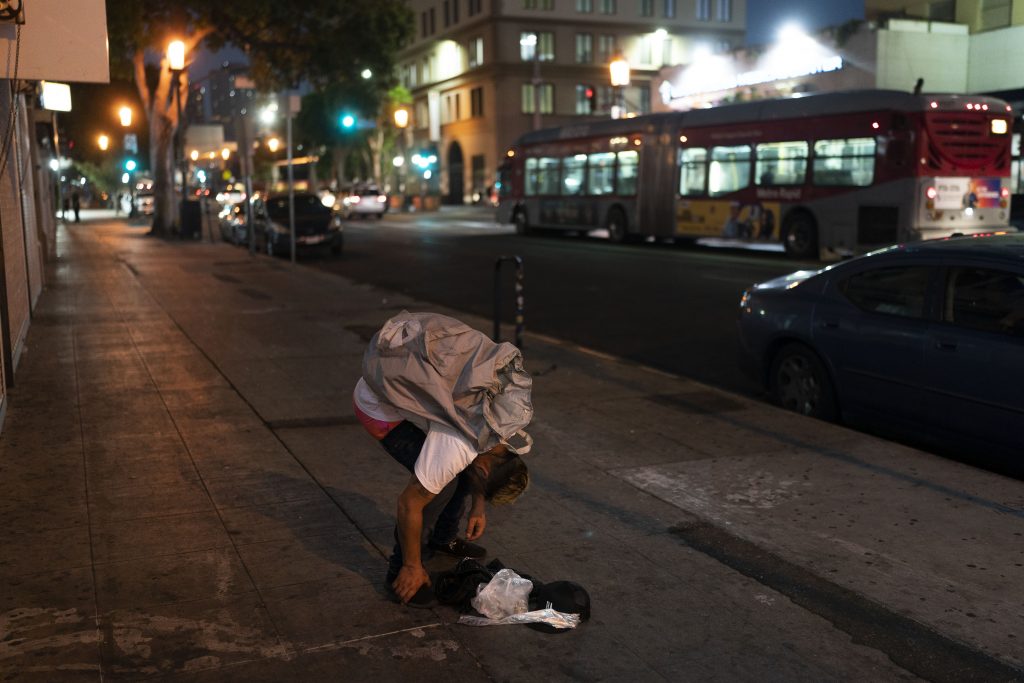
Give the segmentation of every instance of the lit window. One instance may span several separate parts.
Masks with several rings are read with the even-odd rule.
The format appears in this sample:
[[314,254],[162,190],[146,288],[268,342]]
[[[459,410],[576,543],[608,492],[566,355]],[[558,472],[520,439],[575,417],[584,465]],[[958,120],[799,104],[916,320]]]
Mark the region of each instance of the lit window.
[[583,194],[584,186],[584,182],[586,175],[586,162],[587,158],[585,154],[579,154],[572,156],[562,158],[562,171],[561,194],[566,195],[578,195]]
[[483,64],[484,59],[483,48],[483,38],[481,37],[470,39],[468,46],[468,63],[470,68],[478,67]]
[[803,184],[805,180],[809,145],[806,141],[792,141],[757,144],[756,151],[755,182],[758,185],[790,185]]
[[535,88],[534,84],[530,83],[524,83],[521,90],[522,112],[532,114],[534,111],[535,90],[539,90],[540,100],[540,113],[545,114],[549,114],[553,113],[553,85],[550,83],[544,83]]
[[617,13],[616,0],[600,0],[600,10],[602,14],[612,15]]
[[576,34],[576,63],[591,63],[593,56],[593,36],[590,34]]
[[728,147],[713,147],[711,151],[711,162],[709,170],[709,192],[712,197],[737,191],[750,185],[750,165],[751,149],[749,145],[740,145]]
[[593,195],[614,194],[615,160],[616,156],[614,152],[601,153],[590,154],[588,158],[588,168],[587,193]]
[[618,152],[617,185],[617,193],[620,195],[635,195],[637,191],[637,183],[639,164],[639,156],[638,152],[634,150]]
[[711,0],[697,0],[696,5],[696,19],[700,21],[710,21],[711,17]]
[[819,140],[814,143],[813,181],[815,185],[836,186],[870,186],[873,181],[876,142],[874,138],[867,137],[861,138]]
[[676,14],[676,0],[664,0],[664,18],[675,18]]
[[687,148],[680,150],[680,186],[679,190],[681,196],[695,196],[704,194],[707,163],[707,150],[702,148]]
[[732,0],[717,0],[717,5],[716,20],[720,22],[732,22]]

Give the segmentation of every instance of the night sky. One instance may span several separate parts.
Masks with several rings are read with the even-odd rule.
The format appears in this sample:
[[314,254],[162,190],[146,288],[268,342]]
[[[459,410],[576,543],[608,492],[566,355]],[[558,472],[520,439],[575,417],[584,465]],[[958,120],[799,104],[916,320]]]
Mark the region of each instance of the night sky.
[[796,22],[809,32],[827,27],[844,23],[851,19],[864,19],[864,0],[747,0],[747,44],[760,44],[772,42],[780,26],[790,21]]

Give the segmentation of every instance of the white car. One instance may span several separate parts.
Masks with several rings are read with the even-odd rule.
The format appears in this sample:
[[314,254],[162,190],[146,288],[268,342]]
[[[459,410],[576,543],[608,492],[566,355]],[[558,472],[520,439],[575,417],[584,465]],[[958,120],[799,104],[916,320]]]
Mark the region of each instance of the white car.
[[354,188],[342,201],[342,214],[347,218],[373,216],[379,219],[382,218],[388,207],[388,196],[375,187]]

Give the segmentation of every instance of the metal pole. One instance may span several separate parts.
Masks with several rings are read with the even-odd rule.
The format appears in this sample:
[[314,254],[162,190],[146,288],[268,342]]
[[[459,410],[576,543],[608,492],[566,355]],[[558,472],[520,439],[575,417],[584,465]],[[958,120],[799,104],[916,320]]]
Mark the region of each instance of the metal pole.
[[61,161],[57,114],[53,111],[51,117],[53,133],[53,140],[55,157],[57,161],[56,179],[57,185],[57,197],[58,207],[60,211],[61,220],[66,223],[66,218],[64,214],[63,201],[63,191],[61,179],[62,164]]
[[516,268],[514,289],[515,297],[515,344],[521,351],[523,347],[522,338],[525,327],[525,319],[524,274],[523,259],[519,256],[500,256],[495,263],[494,288],[494,329],[493,338],[494,342],[500,342],[501,301],[500,292],[500,274],[502,263],[506,261],[512,261]]
[[249,251],[251,255],[255,253],[255,244],[254,227],[252,213],[252,181],[251,174],[252,162],[251,157],[252,149],[248,139],[246,122],[245,118],[246,108],[241,108],[237,120],[239,131],[239,138],[242,148],[240,158],[241,169],[244,181],[245,191],[245,209],[246,231]]
[[[179,201],[178,220],[179,224],[178,229],[179,236],[182,236],[184,229],[185,200],[186,190],[186,172],[182,160],[183,155],[181,151],[183,143],[182,139],[182,116],[180,94],[180,80],[181,70],[174,70],[174,94],[176,106],[177,120],[176,133],[175,138],[176,142],[174,151],[175,157],[175,166],[181,167],[178,169],[181,173],[181,193]],[[172,186],[174,185],[172,177]]]
[[294,265],[296,261],[296,241],[295,218],[294,195],[293,154],[292,121],[292,115],[291,96],[289,92],[287,96],[287,121],[286,125],[287,135],[287,165],[289,209],[290,253],[291,263]]

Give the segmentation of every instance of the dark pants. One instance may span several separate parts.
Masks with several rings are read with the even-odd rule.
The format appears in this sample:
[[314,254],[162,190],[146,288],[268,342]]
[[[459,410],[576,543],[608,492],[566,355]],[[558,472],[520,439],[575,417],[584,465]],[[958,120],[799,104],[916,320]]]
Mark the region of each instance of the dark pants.
[[[426,545],[428,540],[437,544],[446,544],[457,536],[460,524],[470,492],[465,476],[461,475],[450,483],[424,507],[421,544]],[[382,445],[389,455],[411,473],[425,441],[426,434],[411,422],[403,421],[381,440]],[[403,563],[402,551],[396,525],[395,532],[396,543],[388,567],[389,573],[398,573]]]

